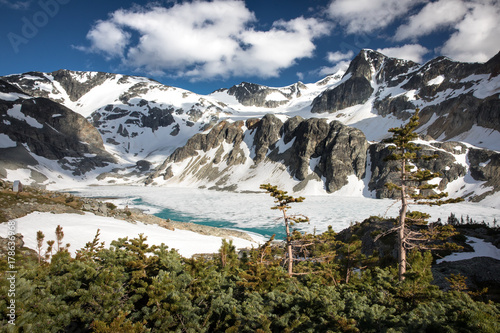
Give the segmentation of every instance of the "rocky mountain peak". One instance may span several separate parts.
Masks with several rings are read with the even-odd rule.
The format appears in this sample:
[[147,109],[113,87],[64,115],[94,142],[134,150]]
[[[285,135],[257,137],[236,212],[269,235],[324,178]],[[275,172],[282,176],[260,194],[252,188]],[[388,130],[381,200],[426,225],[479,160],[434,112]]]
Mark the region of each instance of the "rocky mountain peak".
[[116,76],[115,74],[106,73],[100,72],[78,72],[67,70],[62,69],[51,73],[55,81],[59,82],[64,89],[68,95],[71,101],[76,101],[91,90],[93,88],[103,83],[107,80]]
[[363,49],[351,62],[344,76],[345,77],[351,76],[354,77],[363,77],[370,81],[372,79],[372,75],[378,71],[384,62],[388,57],[376,51],[371,50],[367,49]]

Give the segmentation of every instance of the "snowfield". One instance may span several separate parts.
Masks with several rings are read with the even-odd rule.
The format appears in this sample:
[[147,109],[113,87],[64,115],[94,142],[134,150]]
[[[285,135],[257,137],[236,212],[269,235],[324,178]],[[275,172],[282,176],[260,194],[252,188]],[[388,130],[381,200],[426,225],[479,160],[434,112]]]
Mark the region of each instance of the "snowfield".
[[[74,256],[77,250],[83,248],[87,242],[92,241],[98,229],[100,230],[100,241],[104,241],[105,247],[109,247],[113,240],[126,237],[130,239],[135,238],[142,234],[147,237],[147,245],[159,245],[163,242],[170,249],[175,249],[183,256],[188,258],[195,254],[206,253],[217,253],[222,243],[222,237],[208,236],[189,231],[181,230],[172,231],[159,226],[138,222],[134,224],[125,221],[112,218],[98,216],[88,213],[84,215],[74,214],[55,214],[43,212],[35,212],[16,220],[17,233],[21,233],[24,237],[25,246],[32,249],[36,250],[37,246],[36,235],[39,229],[45,234],[44,249],[46,249],[46,240],[56,240],[55,231],[58,225],[62,226],[64,234],[63,245],[70,243],[69,252]],[[255,241],[251,242],[240,238],[233,238],[233,243],[237,249],[244,248],[258,247],[261,242],[266,241],[262,238],[254,235]],[[0,226],[0,235],[8,235],[8,224],[3,222]]]

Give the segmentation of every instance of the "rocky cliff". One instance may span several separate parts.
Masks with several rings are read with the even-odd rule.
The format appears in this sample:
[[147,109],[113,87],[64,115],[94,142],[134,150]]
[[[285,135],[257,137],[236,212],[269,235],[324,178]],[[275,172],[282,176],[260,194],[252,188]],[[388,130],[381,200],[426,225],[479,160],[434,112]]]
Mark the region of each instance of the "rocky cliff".
[[[396,181],[400,175],[397,163],[385,160],[391,152],[385,143],[369,143],[361,131],[334,121],[328,123],[325,119],[293,117],[283,122],[274,115],[269,114],[261,119],[252,118],[244,122],[221,122],[206,133],[194,135],[186,145],[178,149],[154,172],[148,176],[147,184],[165,184],[178,183],[233,190],[249,190],[256,181],[281,183],[294,191],[307,190],[310,186],[323,188],[327,193],[333,193],[356,181],[362,192],[377,198],[394,198],[398,194],[387,189],[386,183]],[[440,174],[438,191],[448,191],[451,196],[464,196],[473,201],[478,201],[495,192],[498,187],[499,152],[473,148],[458,142],[421,142],[418,154],[439,156],[434,161],[421,160],[415,165]],[[483,191],[478,193],[475,184],[482,184]],[[267,170],[267,175],[263,178],[259,171]]]
[[373,102],[373,111],[383,117],[391,115],[403,120],[407,119],[412,111],[417,108],[421,109],[421,127],[426,129],[426,134],[435,139],[448,140],[472,130],[474,126],[500,131],[500,121],[498,115],[500,108],[499,90],[500,53],[485,63],[460,63],[444,57],[438,57],[423,65],[388,57],[372,50],[362,50],[351,63],[340,84],[323,92],[313,100],[311,113],[334,113],[349,107],[366,103],[371,98]]
[[18,89],[4,81],[0,81],[0,89],[3,94],[10,94],[11,98],[6,100],[0,100],[0,132],[6,143],[2,145],[1,164],[0,171],[5,175],[5,167],[9,168],[13,165],[24,166],[28,165],[33,168],[32,172],[36,173],[38,177],[45,178],[40,172],[35,171],[40,163],[34,158],[35,155],[55,162],[64,170],[69,170],[73,176],[80,176],[90,171],[115,162],[115,160],[104,148],[102,139],[98,131],[84,117],[49,99],[41,97],[32,97],[23,93]]

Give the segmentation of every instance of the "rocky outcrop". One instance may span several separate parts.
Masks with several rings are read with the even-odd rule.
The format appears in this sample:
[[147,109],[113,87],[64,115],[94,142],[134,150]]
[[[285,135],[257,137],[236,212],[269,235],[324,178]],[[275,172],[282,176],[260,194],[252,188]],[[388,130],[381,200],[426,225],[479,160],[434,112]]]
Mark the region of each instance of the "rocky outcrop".
[[[237,149],[243,138],[243,132],[242,127],[244,123],[241,121],[233,123],[222,121],[211,129],[207,134],[197,134],[190,138],[186,144],[186,145],[178,149],[169,157],[168,162],[179,162],[189,157],[196,156],[198,155],[198,151],[206,152],[214,148],[218,148],[225,142],[233,145]],[[214,159],[218,161],[222,158],[220,154],[217,153]]]
[[225,92],[229,95],[234,96],[242,105],[251,106],[273,108],[287,104],[292,98],[301,96],[301,90],[308,89],[303,83],[299,82],[284,88],[273,88],[256,84],[245,82],[243,82],[228,89],[221,89],[216,92]]
[[471,259],[448,262],[443,262],[432,267],[433,279],[434,277],[433,283],[446,291],[450,289],[450,283],[445,279],[450,277],[451,274],[460,275],[466,278],[465,282],[469,291],[478,291],[486,287],[489,289],[488,296],[494,298],[497,302],[500,297],[498,290],[500,289],[500,260],[488,257],[476,257]]
[[264,160],[269,152],[271,150],[275,148],[275,144],[279,141],[281,134],[281,130],[284,123],[274,115],[268,114],[259,121],[256,124],[252,129],[255,133],[253,142],[253,146],[255,151],[254,163],[257,164]]
[[71,101],[76,101],[88,92],[95,87],[100,85],[107,80],[116,76],[110,73],[98,72],[91,72],[87,73],[83,72],[77,72],[66,70],[59,70],[51,73],[55,81],[59,82],[68,95]]
[[82,116],[57,103],[45,98],[27,98],[14,101],[0,101],[0,114],[3,120],[0,124],[0,132],[6,135],[20,147],[22,143],[32,153],[51,160],[56,160],[64,169],[68,169],[75,175],[80,175],[98,167],[102,167],[114,162],[114,158],[104,149],[101,137],[96,129]]
[[[229,187],[237,186],[237,183],[226,183],[231,167],[245,164],[251,157],[252,163],[246,168],[255,168],[262,164],[270,162],[287,170],[288,174],[299,182],[293,190],[299,190],[305,187],[310,180],[324,181],[327,192],[334,192],[348,183],[348,176],[354,175],[359,179],[364,177],[368,144],[365,137],[361,131],[344,125],[336,121],[329,123],[324,119],[303,119],[299,117],[291,118],[284,123],[275,116],[269,114],[259,120],[255,119],[248,119],[243,127],[243,122],[230,123],[222,121],[205,134],[198,134],[191,138],[185,146],[176,150],[148,179],[148,184],[158,177],[166,179],[176,176],[181,180],[191,176],[199,180],[213,181],[218,179],[217,184]],[[181,162],[191,157],[190,162],[174,174],[172,165]],[[247,145],[246,150],[242,149],[243,144]]]
[[[341,188],[348,183],[348,176],[354,174],[359,180],[363,177],[365,172],[367,143],[365,136],[361,131],[344,125],[336,121],[329,123],[324,119],[315,118],[304,120],[293,118],[285,123],[283,132],[286,143],[294,140],[292,146],[286,153],[287,158],[283,162],[293,177],[300,181],[307,181],[303,184],[298,186],[297,190],[304,186],[311,177],[317,180],[325,179],[325,187],[328,192],[333,192]],[[276,160],[280,159],[284,156],[279,156]]]
[[483,193],[472,198],[473,201],[479,201],[483,199],[487,196],[499,190],[500,188],[500,153],[487,150],[470,148],[467,155],[470,165],[470,173],[473,178],[478,181],[484,181],[483,187],[485,187],[489,189]]
[[316,113],[322,113],[326,112],[331,113],[356,105],[365,103],[371,96],[374,90],[368,80],[364,77],[349,77],[346,81],[334,88],[323,93],[313,100],[311,112]]
[[[326,112],[331,113],[356,105],[363,104],[371,97],[374,92],[373,83],[379,84],[390,80],[390,84],[395,85],[398,80],[392,80],[416,65],[415,63],[387,57],[380,53],[370,50],[362,50],[352,61],[340,84],[333,88],[324,92],[313,100],[311,112],[316,113],[322,113]],[[373,105],[378,108],[380,105]]]
[[[217,165],[224,161],[226,162],[225,169],[237,164],[243,164],[247,158],[241,149],[240,145],[243,139],[243,131],[244,121],[232,122],[222,121],[211,129],[208,133],[204,134],[199,133],[190,138],[185,146],[176,149],[162,165],[145,179],[146,184],[151,184],[155,178],[162,176],[164,180],[174,176],[170,164],[181,162],[189,158],[195,158],[184,171],[186,177],[191,174],[200,179],[212,180],[216,179],[224,174],[224,170],[221,170]],[[216,152],[209,157],[204,154],[212,150]],[[229,152],[225,148],[225,144],[229,146]]]

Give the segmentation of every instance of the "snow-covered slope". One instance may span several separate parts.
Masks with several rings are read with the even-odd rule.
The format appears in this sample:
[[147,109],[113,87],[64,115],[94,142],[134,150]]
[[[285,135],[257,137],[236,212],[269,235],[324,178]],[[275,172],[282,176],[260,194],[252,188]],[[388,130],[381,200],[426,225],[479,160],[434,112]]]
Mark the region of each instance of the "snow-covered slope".
[[[381,185],[390,175],[383,161],[384,146],[376,143],[388,136],[387,129],[403,124],[416,108],[420,108],[422,145],[440,152],[447,162],[434,168],[443,174],[440,185],[441,190],[482,199],[498,189],[500,138],[500,54],[483,64],[458,63],[446,58],[437,58],[423,65],[388,57],[372,50],[362,50],[345,71],[333,74],[315,83],[297,83],[284,87],[267,87],[247,82],[203,96],[178,88],[166,86],[150,79],[117,74],[61,70],[50,73],[31,72],[1,78],[12,88],[0,92],[4,125],[14,117],[22,117],[31,130],[38,133],[50,124],[27,110],[22,101],[35,98],[45,98],[84,117],[99,133],[105,151],[113,156],[115,161],[85,169],[79,181],[98,184],[143,183],[162,185],[201,186],[241,190],[255,190],[255,184],[268,181],[282,184],[292,191],[324,192],[381,197],[387,196]],[[30,157],[39,162],[37,172],[48,178],[37,182],[54,185],[74,176],[74,167],[69,175],[50,168],[48,161],[56,158],[35,153],[34,148],[7,131],[1,131],[0,149],[12,148],[14,143],[24,145]],[[15,173],[5,165],[1,176],[11,179]],[[460,149],[444,148],[440,141],[457,142],[449,144]],[[59,168],[69,168],[67,163],[59,162]],[[59,160],[68,154],[60,150]],[[32,126],[36,122],[43,127]]]
[[[170,230],[156,225],[146,224],[139,222],[134,223],[107,217],[98,216],[88,213],[84,215],[74,214],[60,214],[54,219],[54,214],[43,212],[35,212],[21,218],[14,220],[16,227],[16,231],[24,236],[25,246],[34,250],[38,249],[36,237],[38,229],[47,235],[47,240],[55,239],[55,231],[58,225],[62,227],[65,235],[64,242],[71,244],[68,250],[74,257],[76,252],[84,247],[87,242],[91,241],[99,229],[100,235],[99,240],[104,243],[105,248],[110,248],[111,242],[125,237],[131,238],[138,238],[140,234],[147,238],[147,245],[159,245],[163,243],[171,249],[176,249],[178,253],[187,258],[191,257],[196,254],[217,253],[222,243],[222,237],[203,235],[195,232],[183,230]],[[235,237],[231,238],[236,249],[256,247],[265,241],[263,237],[253,235],[254,242]],[[3,236],[8,234],[8,223],[0,223],[0,231]],[[46,244],[42,249],[46,251]]]

